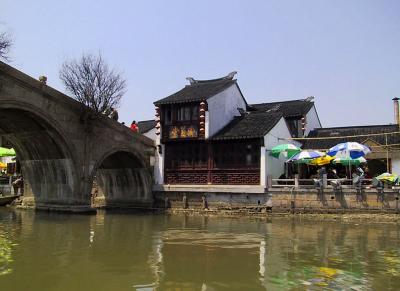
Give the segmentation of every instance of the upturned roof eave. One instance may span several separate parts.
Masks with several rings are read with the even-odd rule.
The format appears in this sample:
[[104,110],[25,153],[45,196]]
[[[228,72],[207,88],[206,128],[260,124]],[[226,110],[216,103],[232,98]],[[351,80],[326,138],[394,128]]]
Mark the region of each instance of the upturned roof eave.
[[197,98],[192,98],[184,100],[169,101],[165,101],[163,102],[162,100],[154,102],[153,104],[156,106],[162,105],[175,104],[181,104],[185,103],[198,102],[205,101],[210,98],[214,96],[216,95],[214,95],[207,98],[201,98],[203,97]]
[[[192,102],[205,101],[209,99],[226,90],[235,84],[237,84],[237,80],[235,79],[233,80],[229,80],[230,82],[226,84],[218,90],[217,89],[214,93],[207,96],[195,97],[190,98],[181,100],[168,100],[168,99],[173,97],[176,93],[177,94],[186,88],[186,87],[183,88],[177,92],[171,95],[161,99],[154,102],[152,103],[156,106],[160,105],[175,104],[179,104]],[[194,84],[196,85],[188,85],[191,86],[198,86],[198,84]],[[206,83],[202,83],[200,84],[204,84]]]
[[230,140],[245,139],[249,139],[262,138],[266,135],[261,135],[261,134],[259,135],[252,135],[234,136],[224,136],[212,138],[209,139],[211,140]]

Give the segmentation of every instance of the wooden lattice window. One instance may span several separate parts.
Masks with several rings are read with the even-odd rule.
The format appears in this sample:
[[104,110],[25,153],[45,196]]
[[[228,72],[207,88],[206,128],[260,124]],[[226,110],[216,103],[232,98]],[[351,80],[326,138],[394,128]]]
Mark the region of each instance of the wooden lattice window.
[[202,142],[195,143],[191,142],[186,142],[184,143],[176,143],[166,144],[165,153],[166,169],[192,168],[193,169],[199,168],[202,169],[207,168],[208,155],[207,151],[207,147],[206,143]]
[[259,167],[260,163],[260,143],[257,141],[238,141],[233,140],[225,142],[219,142],[215,143],[212,147],[214,160],[214,168],[231,168],[254,167]]

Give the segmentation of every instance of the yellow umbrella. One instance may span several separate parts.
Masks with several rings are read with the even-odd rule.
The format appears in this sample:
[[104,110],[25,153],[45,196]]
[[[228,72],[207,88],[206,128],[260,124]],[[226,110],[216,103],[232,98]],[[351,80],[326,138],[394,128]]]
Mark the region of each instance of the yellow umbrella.
[[326,155],[325,156],[319,157],[312,160],[308,163],[309,165],[320,166],[329,164],[334,158],[330,156]]
[[7,164],[2,162],[0,162],[0,169],[7,168]]

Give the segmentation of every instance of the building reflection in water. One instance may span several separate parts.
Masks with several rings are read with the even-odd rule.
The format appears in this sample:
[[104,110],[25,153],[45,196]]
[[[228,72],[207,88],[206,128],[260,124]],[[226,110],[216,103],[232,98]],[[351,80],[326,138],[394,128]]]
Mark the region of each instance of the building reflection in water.
[[228,232],[215,232],[204,230],[196,230],[190,229],[180,230],[172,229],[163,232],[161,235],[163,275],[162,279],[158,284],[160,290],[166,290],[176,288],[193,288],[196,290],[205,287],[219,289],[227,287],[225,282],[229,282],[229,286],[234,286],[242,290],[254,289],[259,281],[258,275],[261,262],[258,261],[260,257],[259,252],[263,239],[261,235],[252,233],[237,233],[233,234]]
[[[169,218],[168,228],[155,234],[153,253],[149,261],[153,266],[153,272],[155,276],[155,281],[149,284],[135,285],[136,290],[233,290],[263,290],[265,271],[265,249],[266,243],[263,235],[255,232],[249,232],[249,229],[242,229],[243,225],[224,219],[210,220],[206,217],[191,217],[183,216]],[[267,225],[262,227],[265,231]]]

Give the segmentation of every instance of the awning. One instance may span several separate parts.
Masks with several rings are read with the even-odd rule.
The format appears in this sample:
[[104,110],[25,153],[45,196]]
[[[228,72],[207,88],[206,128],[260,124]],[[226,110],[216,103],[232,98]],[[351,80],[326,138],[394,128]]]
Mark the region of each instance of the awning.
[[15,150],[11,148],[11,149],[6,148],[2,147],[0,147],[0,157],[15,156],[16,156]]

